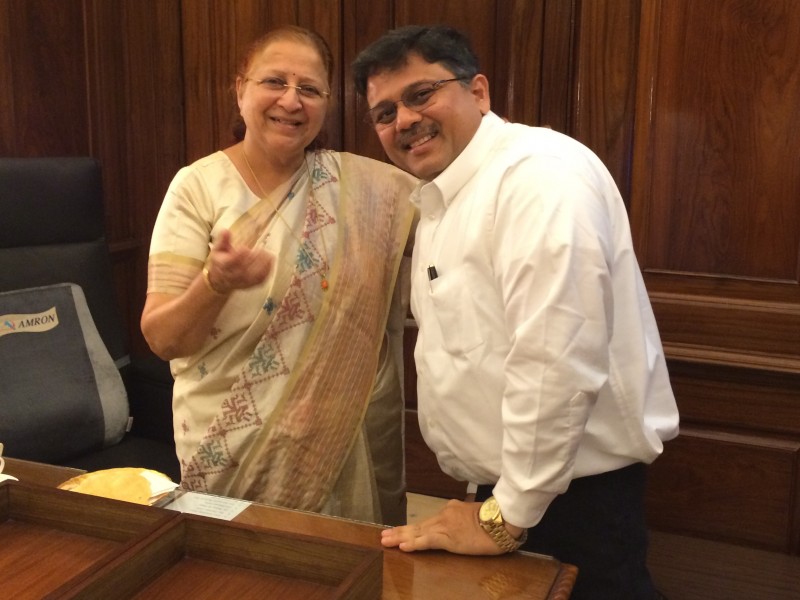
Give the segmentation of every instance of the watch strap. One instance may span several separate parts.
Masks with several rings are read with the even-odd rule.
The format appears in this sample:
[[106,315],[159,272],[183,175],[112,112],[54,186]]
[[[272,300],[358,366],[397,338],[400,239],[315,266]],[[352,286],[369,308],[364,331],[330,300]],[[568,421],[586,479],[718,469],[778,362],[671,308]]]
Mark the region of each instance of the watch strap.
[[[484,520],[479,517],[479,524],[492,538],[498,546],[505,552],[512,552],[516,550],[526,541],[528,530],[524,529],[519,539],[515,539],[507,530],[502,516],[498,510],[496,518],[489,520]],[[495,500],[491,498],[487,502]]]
[[512,552],[518,549],[527,539],[527,529],[525,529],[519,539],[515,539],[508,531],[503,523],[485,522],[481,522],[481,526],[492,538],[499,547],[506,552]]

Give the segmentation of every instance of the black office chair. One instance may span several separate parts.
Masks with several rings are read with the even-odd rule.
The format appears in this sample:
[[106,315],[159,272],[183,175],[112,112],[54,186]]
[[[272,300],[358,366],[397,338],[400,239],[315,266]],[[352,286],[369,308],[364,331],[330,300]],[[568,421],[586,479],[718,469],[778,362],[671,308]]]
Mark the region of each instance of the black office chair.
[[[89,425],[92,418],[80,415],[97,414],[97,407],[83,408],[84,395],[72,393],[75,382],[60,387],[52,382],[58,369],[35,363],[40,354],[32,354],[37,376],[31,376],[31,365],[18,367],[14,364],[18,357],[8,355],[11,339],[22,340],[20,336],[0,335],[0,356],[4,356],[5,377],[24,382],[24,394],[0,390],[0,439],[5,445],[5,456],[93,470],[116,467],[135,466],[158,470],[179,482],[180,472],[174,446],[171,409],[172,380],[167,363],[153,357],[131,359],[113,285],[111,260],[105,237],[101,171],[98,161],[87,157],[55,158],[0,158],[0,294],[17,301],[12,306],[37,312],[28,294],[31,288],[45,288],[48,292],[61,293],[62,283],[76,284],[83,293],[93,322],[122,379],[128,406],[116,411],[128,409],[132,426],[109,442],[101,427]],[[66,343],[63,352],[41,352],[42,361],[71,356],[83,346],[78,341]],[[14,325],[6,318],[7,328]]]

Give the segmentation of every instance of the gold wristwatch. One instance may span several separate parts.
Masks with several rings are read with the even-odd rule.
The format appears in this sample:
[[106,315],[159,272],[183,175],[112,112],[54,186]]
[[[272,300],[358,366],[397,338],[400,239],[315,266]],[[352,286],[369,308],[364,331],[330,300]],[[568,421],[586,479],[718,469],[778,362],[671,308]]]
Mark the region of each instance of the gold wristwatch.
[[501,513],[499,505],[495,498],[492,496],[482,503],[478,513],[480,526],[488,533],[499,547],[506,552],[512,552],[518,549],[527,539],[527,531],[525,528],[519,539],[515,539],[506,529],[504,520]]

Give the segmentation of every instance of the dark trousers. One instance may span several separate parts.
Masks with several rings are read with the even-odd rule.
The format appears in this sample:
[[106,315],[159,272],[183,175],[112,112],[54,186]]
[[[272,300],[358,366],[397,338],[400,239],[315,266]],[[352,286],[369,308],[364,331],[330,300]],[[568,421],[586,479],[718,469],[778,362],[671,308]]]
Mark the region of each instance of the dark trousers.
[[[573,480],[565,493],[556,497],[549,507],[540,523],[529,529],[527,542],[522,546],[522,550],[553,556],[562,562],[576,565],[579,570],[571,600],[650,600],[658,597],[646,566],[647,534],[643,503],[646,469],[646,465],[639,463],[615,471]],[[492,494],[493,485],[480,485],[475,499],[482,502]]]

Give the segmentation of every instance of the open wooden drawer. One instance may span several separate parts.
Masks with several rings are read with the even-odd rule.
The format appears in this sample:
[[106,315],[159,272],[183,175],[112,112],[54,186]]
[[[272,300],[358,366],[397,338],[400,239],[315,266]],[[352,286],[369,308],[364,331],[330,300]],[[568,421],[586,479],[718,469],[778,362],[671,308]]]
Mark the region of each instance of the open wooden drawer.
[[179,516],[171,511],[48,488],[8,481],[0,484],[0,589],[3,597],[17,599],[40,599],[46,597],[63,597],[71,589],[140,540]]
[[279,598],[283,600],[380,599],[382,591],[383,551],[296,534],[292,534],[86,495],[11,482],[0,485],[0,571],[3,575],[3,593],[15,598],[105,599],[190,597],[194,600],[228,598]]
[[226,598],[247,599],[279,598],[285,600],[351,599],[356,600],[380,599],[382,589],[382,552],[305,536],[260,529],[194,515],[183,515],[122,554],[68,597],[75,598],[146,598],[189,597],[194,600]]

